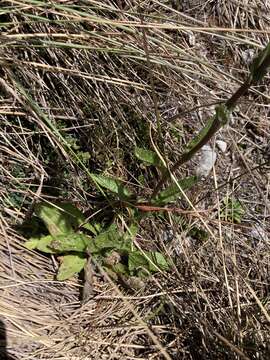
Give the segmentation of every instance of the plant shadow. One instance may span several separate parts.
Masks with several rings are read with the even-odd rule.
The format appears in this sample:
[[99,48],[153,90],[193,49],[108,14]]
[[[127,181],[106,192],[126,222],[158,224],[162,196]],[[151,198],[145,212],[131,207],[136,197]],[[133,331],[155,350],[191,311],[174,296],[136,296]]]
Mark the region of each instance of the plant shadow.
[[0,319],[0,359],[11,360],[16,360],[18,359],[13,356],[8,354],[7,351],[7,345],[6,330],[4,322]]

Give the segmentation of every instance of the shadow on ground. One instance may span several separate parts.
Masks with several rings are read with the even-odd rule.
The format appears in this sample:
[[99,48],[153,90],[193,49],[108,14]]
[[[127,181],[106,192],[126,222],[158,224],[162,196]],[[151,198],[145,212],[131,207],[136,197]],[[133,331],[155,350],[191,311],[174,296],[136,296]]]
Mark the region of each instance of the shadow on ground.
[[0,322],[0,359],[11,360],[16,360],[18,359],[12,356],[7,353],[7,346],[6,331],[4,322],[1,319]]

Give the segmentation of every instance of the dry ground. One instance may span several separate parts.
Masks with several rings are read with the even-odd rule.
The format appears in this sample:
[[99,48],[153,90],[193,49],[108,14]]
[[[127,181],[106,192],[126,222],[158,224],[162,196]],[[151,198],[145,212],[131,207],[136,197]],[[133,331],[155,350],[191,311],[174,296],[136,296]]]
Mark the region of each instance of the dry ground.
[[[228,126],[217,134],[217,138],[227,142],[226,153],[217,150],[217,163],[210,176],[187,195],[197,211],[185,217],[174,214],[152,216],[141,223],[138,239],[142,244],[154,244],[173,258],[174,266],[170,272],[156,275],[149,279],[143,288],[134,292],[127,291],[96,269],[93,298],[82,307],[79,302],[80,280],[55,282],[57,259],[23,248],[25,238],[17,227],[30,218],[33,204],[41,199],[69,199],[91,215],[100,199],[85,170],[114,175],[124,180],[141,195],[149,194],[158,179],[154,169],[141,168],[133,154],[134,145],[152,148],[149,130],[151,124],[153,141],[170,162],[176,160],[186,143],[203,125],[213,110],[213,104],[225,101],[247,75],[249,61],[269,40],[270,2],[261,0],[122,1],[62,0],[1,0],[0,5],[0,202],[1,291],[0,298],[1,321],[5,328],[9,358],[18,360],[59,359],[270,359],[269,334],[270,311],[269,284],[270,255],[269,148],[270,125],[269,114],[269,76],[241,100]],[[177,171],[178,178],[193,174],[198,157]],[[241,223],[233,223],[232,203],[242,204]],[[189,208],[188,201],[180,200],[175,206]],[[160,135],[157,131],[156,114],[160,113]],[[71,153],[75,151],[82,160],[79,164]]]

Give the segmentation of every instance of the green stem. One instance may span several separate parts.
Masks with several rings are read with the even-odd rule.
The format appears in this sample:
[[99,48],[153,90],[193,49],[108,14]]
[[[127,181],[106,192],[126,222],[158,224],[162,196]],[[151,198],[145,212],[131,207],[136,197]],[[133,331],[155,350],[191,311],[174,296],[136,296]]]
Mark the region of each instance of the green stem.
[[255,58],[250,68],[250,72],[249,76],[246,80],[230,98],[222,105],[216,107],[216,113],[208,120],[207,124],[191,142],[181,156],[172,167],[160,180],[156,186],[151,196],[151,198],[155,197],[172,174],[180,167],[194,156],[218,131],[222,127],[229,121],[229,116],[237,104],[240,98],[249,90],[251,86],[257,84],[265,75],[270,64],[270,41],[263,51],[259,53],[258,57]]

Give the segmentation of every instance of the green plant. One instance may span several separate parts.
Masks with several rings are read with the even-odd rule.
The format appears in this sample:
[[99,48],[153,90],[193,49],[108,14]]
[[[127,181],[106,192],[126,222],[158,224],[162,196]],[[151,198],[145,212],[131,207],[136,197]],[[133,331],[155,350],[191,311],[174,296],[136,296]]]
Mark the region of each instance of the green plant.
[[[30,239],[25,245],[30,249],[37,249],[44,252],[63,255],[57,278],[63,280],[82,270],[86,263],[88,254],[99,259],[104,266],[115,273],[131,275],[140,275],[170,268],[169,263],[161,253],[153,251],[140,251],[134,248],[132,240],[136,234],[135,225],[142,216],[142,210],[152,211],[156,205],[158,210],[162,210],[161,207],[177,200],[184,190],[188,189],[195,185],[198,177],[192,176],[182,179],[162,190],[163,185],[174,171],[190,159],[212,138],[215,133],[229,121],[229,117],[241,96],[245,94],[251,86],[255,84],[263,78],[270,63],[270,42],[261,54],[253,62],[250,69],[250,74],[247,79],[225,104],[218,105],[214,116],[207,121],[206,125],[192,141],[187,145],[186,149],[178,161],[172,166],[171,171],[168,171],[166,164],[159,154],[148,149],[135,147],[135,156],[147,165],[156,167],[161,177],[151,196],[150,202],[145,199],[138,199],[136,195],[129,190],[121,180],[98,174],[87,172],[97,189],[106,195],[109,203],[116,200],[113,207],[118,209],[129,208],[131,216],[130,230],[121,233],[113,223],[109,228],[101,228],[98,232],[93,225],[87,222],[82,213],[70,203],[54,204],[41,203],[35,207],[35,214],[46,226],[48,233]],[[65,146],[76,163],[84,168],[89,158],[89,153],[78,151],[80,147],[73,138],[65,140]],[[225,204],[226,212],[222,211],[222,217],[240,223],[243,212],[240,202],[232,201]],[[26,98],[28,102],[35,110],[52,127],[51,123],[43,113],[39,107],[35,105],[19,82],[15,82],[18,89]],[[118,253],[118,262],[110,261],[114,253]],[[90,231],[92,235],[85,234],[84,230]],[[60,138],[62,133],[58,132]]]
[[[91,224],[87,222],[81,211],[70,202],[53,204],[45,203],[41,203],[35,206],[34,216],[40,219],[46,227],[48,233],[41,233],[31,238],[25,243],[25,247],[31,250],[36,249],[45,253],[52,254],[61,255],[59,258],[61,263],[57,276],[57,280],[65,280],[82,271],[86,264],[88,256],[91,256],[99,261],[108,271],[119,275],[122,274],[129,276],[141,276],[161,270],[168,270],[170,266],[168,261],[160,252],[154,251],[141,251],[135,248],[133,240],[137,232],[137,226],[131,224],[127,232],[123,232],[119,231],[116,225],[112,224],[106,228],[101,228],[100,224]],[[116,260],[112,261],[112,254]],[[97,177],[98,181],[102,178]]]
[[[170,269],[170,263],[163,254],[157,251],[146,251],[138,249],[133,243],[137,230],[137,223],[143,216],[140,206],[147,203],[147,199],[137,199],[136,195],[126,187],[121,180],[99,174],[89,173],[92,180],[99,191],[107,197],[108,203],[113,204],[112,211],[120,211],[124,208],[128,208],[131,215],[129,228],[124,232],[119,231],[115,223],[107,227],[99,223],[89,223],[79,209],[69,202],[57,203],[40,203],[35,206],[32,223],[37,223],[36,219],[41,220],[46,229],[39,233],[36,226],[33,236],[24,244],[27,249],[36,249],[45,253],[59,255],[60,265],[57,276],[57,280],[65,280],[82,271],[86,265],[87,259],[90,256],[96,259],[111,274],[130,276],[144,276],[162,270]],[[179,186],[184,190],[194,185],[197,181],[196,177],[190,177],[179,181],[178,186],[172,185],[158,194],[151,202],[151,206],[163,206],[174,201],[179,197],[181,192]],[[155,153],[147,149],[135,148],[135,156],[148,165],[155,166],[162,172],[167,170]]]
[[[182,192],[181,192],[180,188],[183,190],[187,190],[197,183],[197,176],[191,176],[181,180],[177,182],[179,184],[174,184],[164,189],[159,191],[156,195],[151,198],[151,204],[156,205],[165,205],[172,202],[176,201],[180,197]],[[161,173],[166,174],[167,170],[166,168],[156,153],[150,150],[136,147],[134,152],[136,157],[141,161],[149,165],[155,166],[159,169]]]
[[245,211],[239,201],[233,198],[225,198],[222,203],[223,205],[221,209],[220,216],[223,220],[237,223],[241,223],[243,215],[245,214]]

